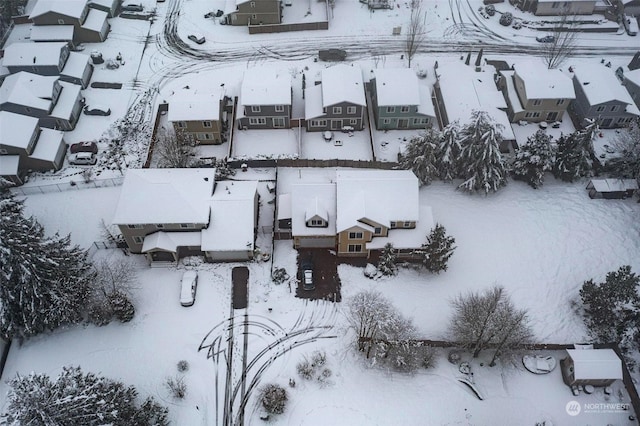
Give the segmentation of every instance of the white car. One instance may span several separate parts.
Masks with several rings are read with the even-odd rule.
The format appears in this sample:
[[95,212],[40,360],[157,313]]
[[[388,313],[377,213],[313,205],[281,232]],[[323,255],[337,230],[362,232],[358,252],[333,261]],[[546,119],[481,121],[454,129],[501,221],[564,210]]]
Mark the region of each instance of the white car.
[[95,153],[91,152],[77,152],[69,155],[69,164],[74,165],[95,165],[97,162],[97,157]]
[[183,275],[181,285],[180,301],[181,305],[186,307],[191,306],[194,304],[196,292],[198,275],[196,271],[186,271]]

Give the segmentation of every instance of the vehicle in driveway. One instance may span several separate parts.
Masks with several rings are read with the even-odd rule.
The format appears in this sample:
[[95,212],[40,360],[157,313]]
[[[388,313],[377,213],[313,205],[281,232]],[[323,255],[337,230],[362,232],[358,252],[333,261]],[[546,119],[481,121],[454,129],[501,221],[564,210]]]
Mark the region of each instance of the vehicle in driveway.
[[102,105],[85,105],[84,109],[83,111],[85,115],[108,116],[111,114],[111,110],[107,107]]
[[98,148],[96,143],[94,142],[78,142],[80,143],[75,143],[70,146],[70,152],[71,154],[75,154],[81,152],[88,152],[96,154],[98,153]]
[[310,291],[315,289],[315,286],[313,274],[313,264],[310,260],[306,260],[301,263],[302,274],[302,278],[303,290]]
[[201,36],[192,34],[188,36],[188,39],[198,44],[202,44],[206,41],[204,36]]
[[536,41],[540,42],[541,43],[552,43],[555,41],[555,37],[552,35],[548,35],[544,36],[536,37]]
[[95,153],[91,152],[78,152],[70,155],[68,160],[70,165],[95,165],[97,162],[97,157]]
[[191,306],[194,304],[197,286],[197,282],[198,276],[196,271],[186,271],[183,275],[181,283],[181,287],[180,300],[181,305],[185,307]]
[[126,3],[122,4],[121,9],[122,11],[131,12],[142,12],[145,8],[140,4],[125,2]]

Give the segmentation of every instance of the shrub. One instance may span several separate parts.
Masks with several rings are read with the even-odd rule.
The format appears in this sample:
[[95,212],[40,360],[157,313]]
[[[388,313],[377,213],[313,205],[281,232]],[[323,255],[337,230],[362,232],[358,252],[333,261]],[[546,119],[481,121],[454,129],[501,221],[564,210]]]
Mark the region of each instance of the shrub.
[[118,320],[124,323],[132,320],[135,314],[135,307],[129,299],[127,295],[121,291],[116,290],[108,295],[108,299],[112,308],[113,313]]
[[102,300],[96,300],[91,303],[88,310],[88,321],[93,324],[97,326],[104,326],[108,324],[113,320],[114,314],[113,310],[110,305],[106,303]]
[[314,374],[314,368],[309,361],[305,357],[305,359],[297,364],[297,371],[301,378],[302,378],[306,380],[310,380],[313,378]]
[[165,385],[168,389],[173,397],[180,399],[184,398],[186,394],[186,384],[183,377],[178,377],[172,378],[174,377],[167,377]]
[[314,369],[315,368],[321,367],[325,365],[327,360],[325,352],[316,351],[312,354],[311,361],[311,365]]
[[500,18],[499,23],[504,26],[510,26],[513,20],[513,15],[509,12],[504,12]]
[[286,389],[276,384],[267,384],[260,390],[260,399],[266,411],[271,414],[282,414],[285,410],[288,398]]
[[185,372],[189,369],[189,365],[187,361],[185,360],[180,360],[177,364],[177,368],[179,372]]
[[289,279],[289,276],[285,268],[278,268],[273,271],[272,275],[272,279],[275,284],[281,284],[285,282],[285,281]]

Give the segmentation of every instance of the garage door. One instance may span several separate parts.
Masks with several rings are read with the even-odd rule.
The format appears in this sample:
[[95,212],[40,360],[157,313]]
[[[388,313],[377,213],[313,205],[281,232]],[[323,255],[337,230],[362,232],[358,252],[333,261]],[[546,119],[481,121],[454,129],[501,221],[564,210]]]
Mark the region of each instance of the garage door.
[[325,237],[323,238],[300,238],[299,243],[299,248],[335,248],[335,237]]

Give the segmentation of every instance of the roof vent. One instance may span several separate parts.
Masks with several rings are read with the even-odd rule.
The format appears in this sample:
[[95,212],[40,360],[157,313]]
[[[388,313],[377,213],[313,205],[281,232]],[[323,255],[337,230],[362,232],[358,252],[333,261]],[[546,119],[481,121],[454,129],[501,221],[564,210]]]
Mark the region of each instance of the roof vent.
[[583,82],[583,86],[584,84],[585,86],[590,84],[590,82]]
[[36,56],[34,56],[33,59],[33,63],[35,64],[37,60]]

